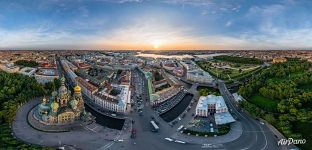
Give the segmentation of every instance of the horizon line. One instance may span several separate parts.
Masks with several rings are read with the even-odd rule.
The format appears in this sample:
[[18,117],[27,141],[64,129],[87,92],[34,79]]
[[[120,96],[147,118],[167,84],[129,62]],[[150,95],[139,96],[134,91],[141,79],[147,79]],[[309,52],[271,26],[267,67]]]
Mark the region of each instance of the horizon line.
[[167,49],[159,50],[153,50],[151,49],[147,50],[147,49],[145,50],[141,49],[143,50],[137,49],[138,50],[130,49],[0,49],[0,51],[152,51],[156,52],[167,51],[311,51],[312,49],[196,49],[191,50],[187,49],[182,49],[176,50],[172,49],[172,50]]

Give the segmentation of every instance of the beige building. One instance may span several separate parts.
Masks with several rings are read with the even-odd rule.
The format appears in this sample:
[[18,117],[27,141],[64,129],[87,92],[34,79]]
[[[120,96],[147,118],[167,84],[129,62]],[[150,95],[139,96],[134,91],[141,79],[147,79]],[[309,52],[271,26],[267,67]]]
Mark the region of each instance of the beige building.
[[274,58],[273,60],[273,63],[283,63],[287,61],[287,59],[282,57],[278,58]]

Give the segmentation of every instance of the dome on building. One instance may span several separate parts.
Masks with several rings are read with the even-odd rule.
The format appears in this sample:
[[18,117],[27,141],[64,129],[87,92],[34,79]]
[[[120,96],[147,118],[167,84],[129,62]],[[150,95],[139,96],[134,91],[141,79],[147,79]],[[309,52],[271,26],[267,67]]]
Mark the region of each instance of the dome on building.
[[77,85],[77,86],[74,87],[74,92],[76,93],[80,93],[81,91],[81,87]]
[[61,79],[61,86],[58,90],[58,94],[61,95],[69,94],[68,93],[68,91],[65,85],[65,79],[63,76]]
[[51,95],[54,99],[56,97],[58,93],[55,91],[54,90],[51,94]]
[[65,85],[62,85],[59,89],[58,91],[59,95],[63,95],[68,94],[68,91]]
[[77,86],[74,87],[74,92],[72,95],[70,90],[65,86],[65,79],[61,78],[62,83],[60,88],[57,90],[51,93],[51,97],[49,99],[43,98],[41,103],[37,105],[36,109],[33,112],[33,117],[38,120],[42,123],[46,125],[62,125],[70,123],[79,119],[81,119],[82,114],[85,110],[84,109],[84,104],[81,92],[81,87]]
[[59,104],[56,102],[52,102],[51,105],[50,105],[53,112],[57,112],[58,108],[59,108]]
[[73,110],[77,109],[77,107],[78,101],[75,99],[74,99],[69,102],[69,103],[72,109],[75,109]]
[[66,83],[65,82],[65,80],[64,76],[60,79],[62,84]]
[[47,103],[47,99],[45,97],[42,99],[42,103],[46,104]]

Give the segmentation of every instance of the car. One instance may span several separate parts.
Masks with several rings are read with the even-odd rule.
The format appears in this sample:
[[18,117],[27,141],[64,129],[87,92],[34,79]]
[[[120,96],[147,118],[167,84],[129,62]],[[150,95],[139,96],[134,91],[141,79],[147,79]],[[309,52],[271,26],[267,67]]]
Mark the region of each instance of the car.
[[178,140],[173,141],[177,143],[185,144],[186,142]]
[[182,130],[184,126],[182,124],[178,129],[177,127],[177,131],[178,131]]
[[179,116],[178,120],[181,121],[181,118]]
[[265,123],[261,121],[260,120],[260,124],[264,125]]
[[171,142],[174,141],[173,139],[169,138],[166,138],[164,139]]

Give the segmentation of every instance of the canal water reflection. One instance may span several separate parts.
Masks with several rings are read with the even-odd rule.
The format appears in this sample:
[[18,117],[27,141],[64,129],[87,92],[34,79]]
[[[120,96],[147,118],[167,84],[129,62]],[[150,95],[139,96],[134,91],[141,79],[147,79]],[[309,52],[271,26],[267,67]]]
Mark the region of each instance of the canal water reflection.
[[85,107],[86,111],[90,112],[92,115],[96,117],[96,123],[101,124],[99,125],[105,126],[109,128],[121,130],[124,124],[125,120],[126,119],[122,119],[114,118],[100,114],[99,112],[95,111],[92,109],[86,104],[85,103]]

